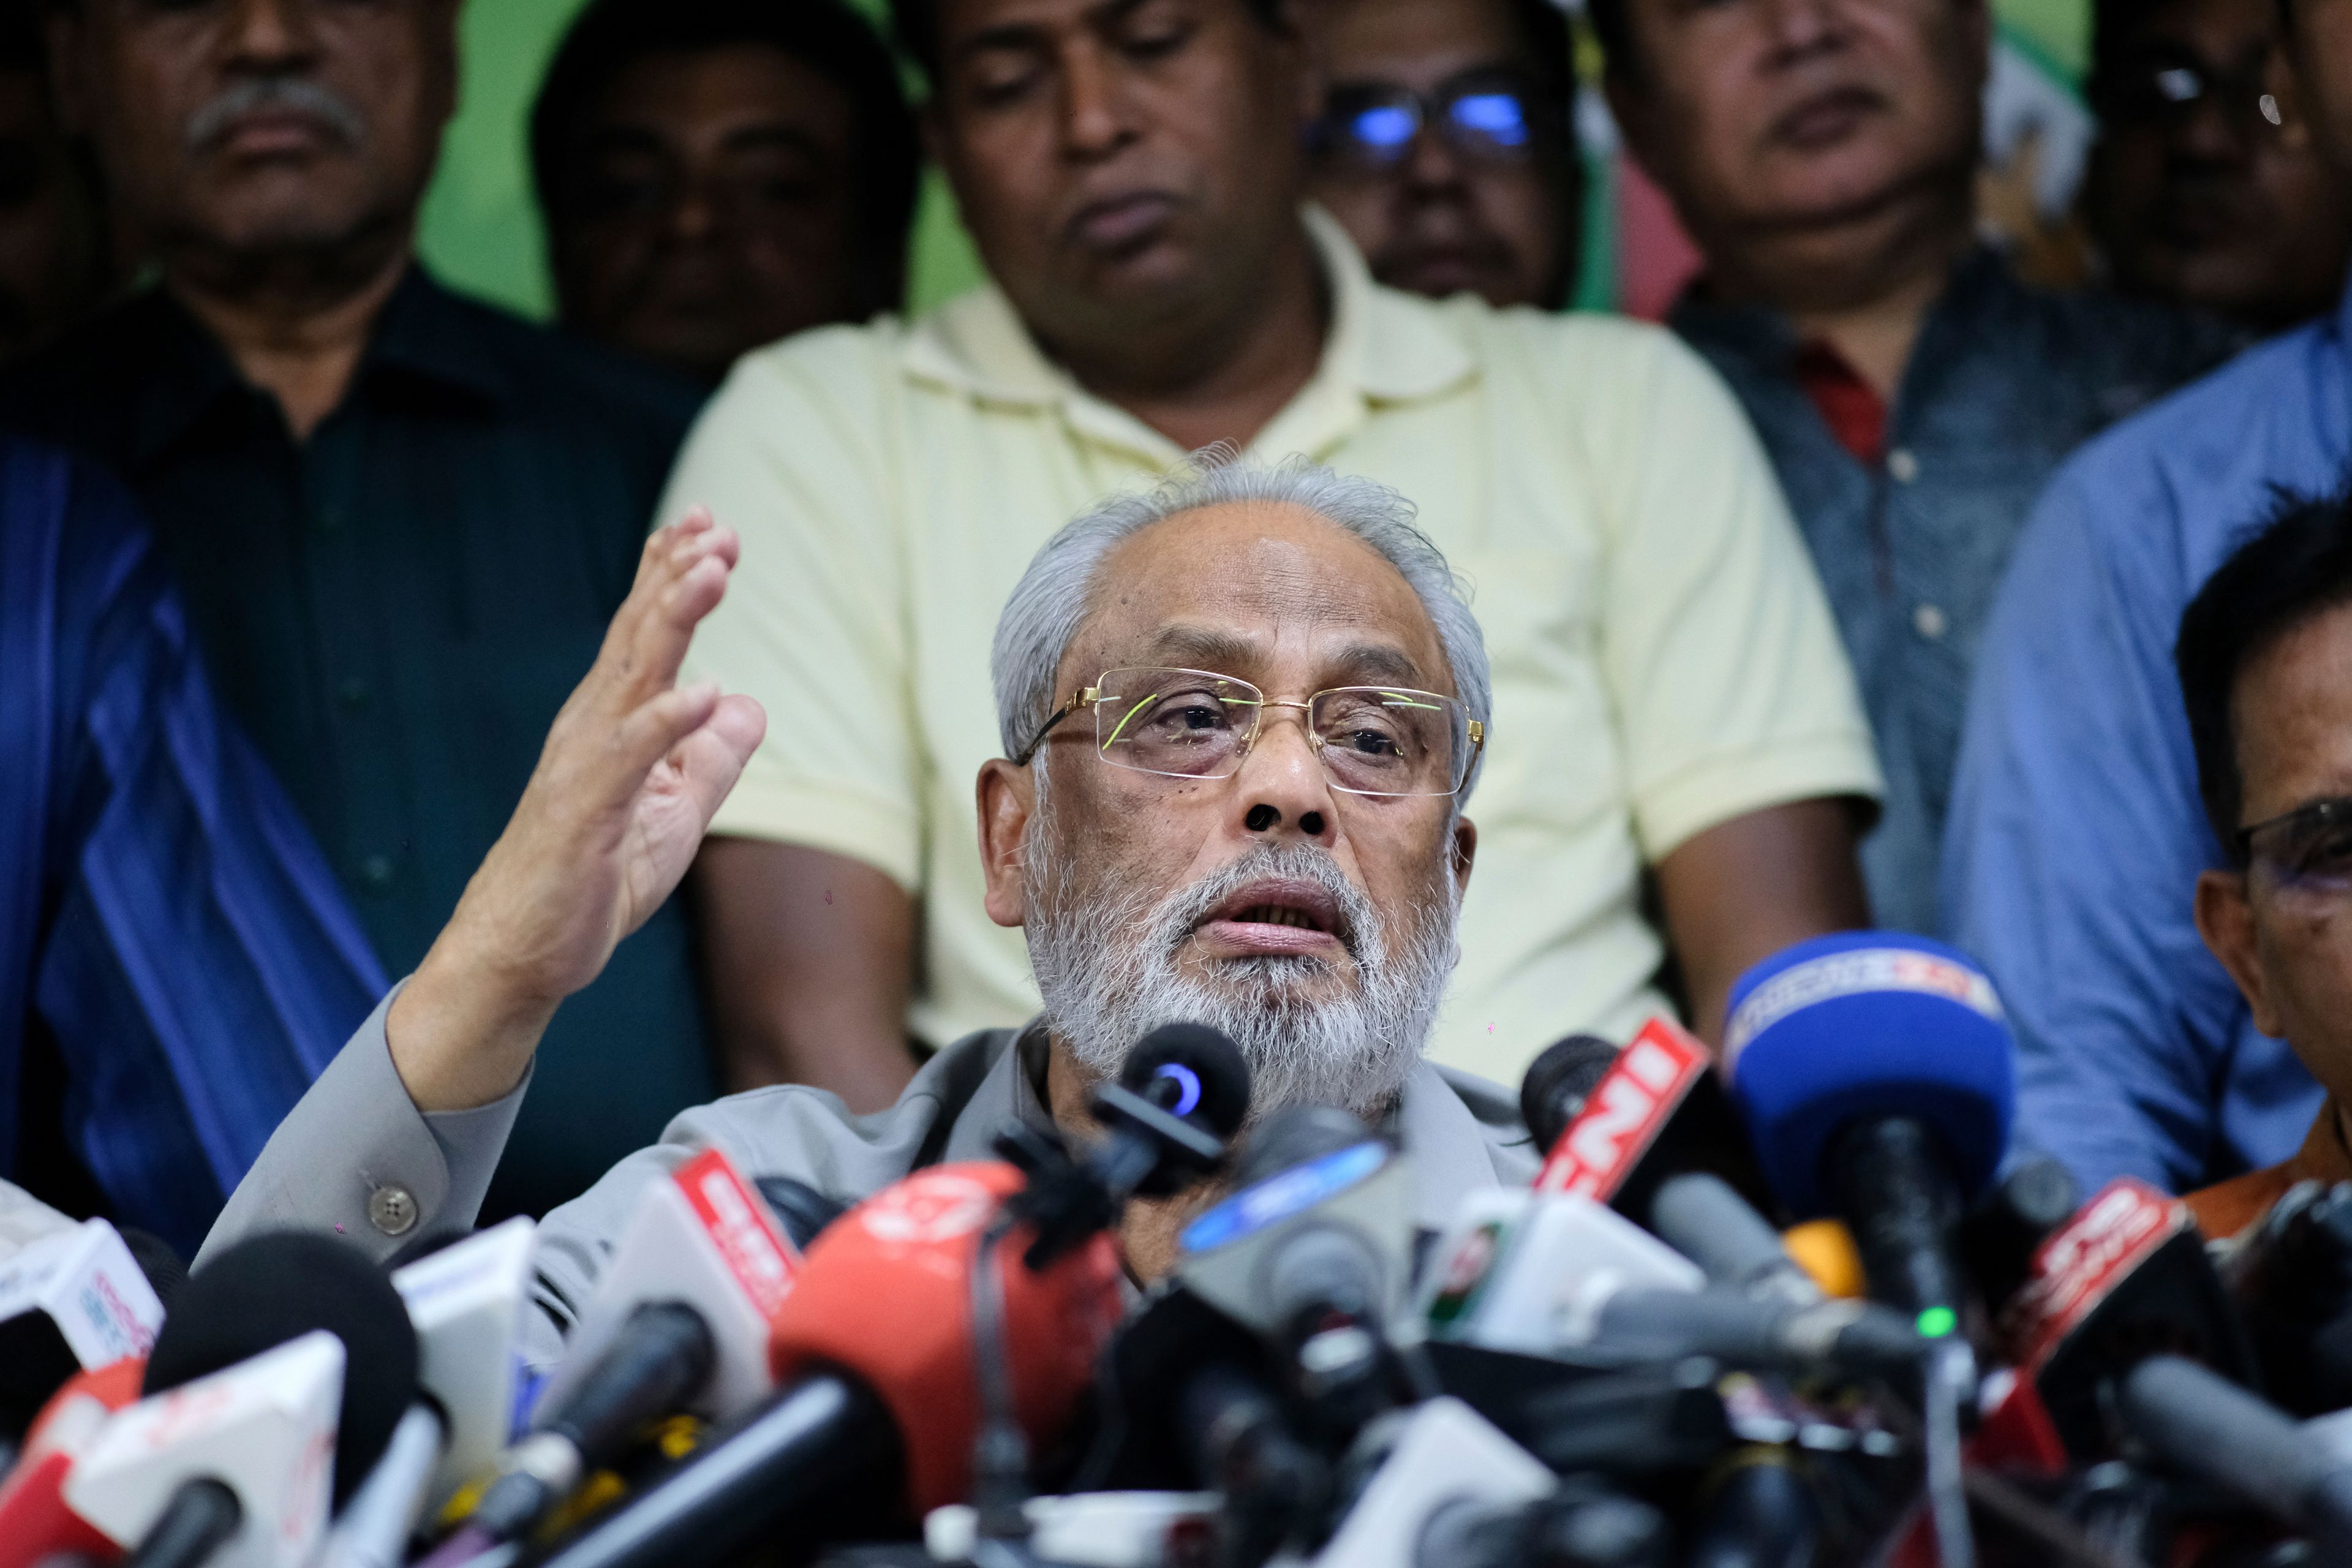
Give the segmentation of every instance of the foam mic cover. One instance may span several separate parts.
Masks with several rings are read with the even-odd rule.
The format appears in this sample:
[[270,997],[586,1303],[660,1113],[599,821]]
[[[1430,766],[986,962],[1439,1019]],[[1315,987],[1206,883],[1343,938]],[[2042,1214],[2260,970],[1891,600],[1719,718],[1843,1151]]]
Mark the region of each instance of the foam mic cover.
[[221,1371],[313,1331],[326,1331],[342,1342],[346,1355],[334,1456],[333,1499],[339,1507],[375,1464],[417,1389],[419,1356],[416,1332],[400,1294],[386,1275],[355,1247],[320,1235],[288,1230],[256,1236],[224,1251],[193,1274],[149,1355],[143,1390],[151,1396]]
[[112,1553],[111,1541],[69,1507],[64,1492],[76,1465],[95,1441],[111,1414],[138,1401],[143,1363],[128,1357],[98,1370],[77,1373],[49,1399],[27,1434],[24,1450],[0,1487],[0,1568],[28,1568],[53,1557],[81,1556],[102,1560]]
[[1616,1045],[1591,1034],[1570,1035],[1547,1047],[1530,1065],[1523,1079],[1519,1103],[1522,1118],[1538,1148],[1548,1152],[1557,1145],[1566,1127],[1581,1114],[1591,1093],[1609,1074],[1620,1053]]
[[1121,1071],[1120,1087],[1154,1101],[1171,1114],[1192,1121],[1221,1142],[1230,1142],[1240,1131],[1250,1109],[1251,1085],[1247,1064],[1234,1042],[1221,1032],[1199,1023],[1171,1023],[1150,1030],[1131,1050]]
[[1832,1144],[1851,1124],[1871,1119],[1901,1118],[1922,1123],[1939,1139],[1963,1195],[1972,1196],[1990,1183],[2006,1148],[2014,1100],[2011,1037],[1990,978],[1957,950],[1906,933],[1867,931],[1834,934],[1799,943],[1747,972],[1732,990],[1724,1051],[1733,1089],[1768,1178],[1787,1206],[1801,1219],[1830,1214],[1837,1205],[1824,1176]]

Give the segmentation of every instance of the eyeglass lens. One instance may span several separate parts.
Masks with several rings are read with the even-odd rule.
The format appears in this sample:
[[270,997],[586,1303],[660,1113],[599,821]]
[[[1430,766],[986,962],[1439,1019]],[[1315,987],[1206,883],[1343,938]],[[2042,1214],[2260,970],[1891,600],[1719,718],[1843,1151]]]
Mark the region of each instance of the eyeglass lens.
[[1510,158],[1524,153],[1531,139],[1531,113],[1523,94],[1492,88],[1463,91],[1435,100],[1404,89],[1367,89],[1361,94],[1335,94],[1331,125],[1341,151],[1372,163],[1395,163],[1405,157],[1425,123],[1434,121],[1456,150],[1471,156]]
[[[1108,763],[1137,771],[1181,777],[1215,778],[1236,773],[1264,719],[1265,697],[1250,683],[1200,671],[1132,668],[1106,672],[1095,707],[1098,754]],[[1434,694],[1381,688],[1346,688],[1317,693],[1308,702],[1306,720],[1317,753],[1334,786],[1349,793],[1401,795],[1453,794],[1467,757],[1466,717],[1458,701]]]
[[2352,800],[2322,801],[2257,827],[2248,837],[2251,857],[2272,873],[2282,890],[2335,895],[2352,889]]

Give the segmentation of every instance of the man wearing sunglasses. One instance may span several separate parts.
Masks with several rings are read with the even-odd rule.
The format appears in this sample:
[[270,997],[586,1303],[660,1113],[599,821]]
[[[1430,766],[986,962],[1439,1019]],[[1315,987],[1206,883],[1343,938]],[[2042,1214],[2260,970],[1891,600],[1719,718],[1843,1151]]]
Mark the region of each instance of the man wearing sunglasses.
[[1887,784],[1885,816],[1861,851],[1874,906],[1883,923],[1934,931],[1940,839],[1969,678],[1986,610],[2035,495],[2076,444],[2217,361],[2235,341],[2217,325],[2100,293],[2056,296],[2025,289],[1977,237],[1974,202],[1992,18],[1986,0],[1596,0],[1589,12],[1606,50],[1608,100],[1634,154],[1665,191],[1705,257],[1706,273],[1673,312],[1670,323],[1727,377],[1761,434],[1820,571],[1861,682]]
[[1107,493],[1152,480],[1215,442],[1370,477],[1416,499],[1423,528],[1475,584],[1509,727],[1484,796],[1491,857],[1464,910],[1465,952],[1432,1057],[1506,1080],[1565,1032],[1629,1032],[1670,997],[1669,960],[1703,1034],[1743,967],[1793,938],[1865,920],[1851,845],[1876,773],[1835,630],[1761,451],[1720,382],[1670,334],[1622,320],[1497,311],[1469,295],[1435,302],[1381,286],[1329,215],[1304,204],[1307,129],[1324,101],[1295,5],[1277,0],[899,0],[899,32],[932,76],[928,132],[991,281],[920,319],[804,334],[740,361],[680,455],[662,517],[706,503],[745,531],[747,561],[734,594],[697,635],[691,668],[785,714],[720,812],[696,873],[717,1021],[751,1082],[817,1082],[865,1110],[889,1104],[917,1068],[908,1037],[929,1048],[1029,1016],[1038,996],[1023,943],[984,919],[971,774],[997,750],[981,660],[997,605],[1053,529]]
[[[886,1110],[862,1117],[805,1086],[757,1089],[693,1110],[541,1226],[536,1300],[520,1347],[533,1363],[550,1362],[644,1188],[712,1145],[753,1177],[789,1176],[852,1202],[925,1165],[984,1157],[1010,1122],[1090,1140],[1089,1089],[1116,1075],[1140,1035],[1166,1022],[1204,1021],[1231,1036],[1251,1068],[1253,1113],[1304,1103],[1341,1105],[1383,1129],[1412,1154],[1418,1223],[1441,1226],[1471,1188],[1530,1180],[1535,1163],[1511,1091],[1421,1058],[1458,948],[1459,914],[1481,838],[1464,811],[1479,783],[1496,689],[1481,630],[1444,557],[1413,527],[1413,508],[1384,486],[1298,463],[1216,466],[1097,506],[1050,538],[1020,577],[994,626],[993,700],[976,720],[1000,738],[1001,753],[976,769],[982,909],[1026,944],[1045,1000],[1026,1025],[978,1031],[947,1046]],[[551,731],[534,783],[429,957],[376,1011],[278,1131],[205,1244],[207,1254],[260,1228],[333,1229],[380,1257],[398,1244],[376,1216],[390,1206],[424,1232],[469,1226],[549,1019],[684,873],[699,835],[761,738],[806,718],[677,679],[689,636],[722,596],[743,546],[703,513],[658,532],[603,652]],[[1130,1205],[1120,1236],[1135,1279],[1164,1273],[1181,1221],[1214,1195],[1211,1189]]]
[[2218,311],[2258,332],[2275,331],[2318,315],[2336,299],[2352,247],[2352,195],[2330,172],[2304,126],[2290,125],[2281,98],[2277,0],[2105,0],[2096,8],[2091,97],[2101,124],[2082,206],[2117,289]]
[[2297,1181],[2352,1181],[2347,1108],[2352,1108],[2352,501],[2341,494],[2327,500],[2294,503],[2217,570],[2183,616],[2177,659],[2203,805],[2226,857],[2198,878],[2194,915],[2199,931],[2242,994],[2255,1028],[2287,1043],[2327,1094],[2299,1151],[2284,1162],[2192,1194],[2189,1200],[2209,1238],[2228,1237],[2257,1219]]
[[[2217,374],[2100,437],[2065,467],[2037,507],[1988,625],[1953,797],[1945,895],[1953,937],[1985,960],[2009,1005],[2020,1045],[2018,1138],[2067,1160],[2087,1188],[2122,1173],[2185,1190],[2286,1157],[2309,1127],[2321,1093],[2290,1048],[2269,1034],[2198,935],[2186,894],[2203,871],[2228,864],[2229,831],[2217,837],[2199,805],[2198,777],[2170,653],[2183,609],[2280,493],[2333,493],[2352,471],[2352,296],[2317,321],[2247,352]],[[2287,0],[2283,116],[2325,156],[2339,189],[2352,194],[2352,0]]]
[[1496,306],[1565,307],[1576,281],[1583,179],[1573,133],[1574,88],[1567,20],[1552,0],[1332,0],[1319,22],[1330,88],[1311,135],[1310,192],[1351,236],[1381,283],[1433,298],[1471,290]]

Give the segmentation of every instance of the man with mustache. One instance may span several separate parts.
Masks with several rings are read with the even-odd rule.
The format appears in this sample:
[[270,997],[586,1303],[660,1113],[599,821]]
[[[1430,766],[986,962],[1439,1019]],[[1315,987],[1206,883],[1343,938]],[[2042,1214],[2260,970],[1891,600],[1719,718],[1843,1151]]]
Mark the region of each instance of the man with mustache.
[[2026,289],[1976,237],[1974,203],[1991,17],[1986,0],[1594,0],[1589,14],[1606,49],[1608,98],[1634,154],[1666,192],[1706,258],[1706,271],[1670,321],[1728,380],[1763,437],[1822,577],[1863,689],[1886,782],[1885,814],[1861,852],[1874,910],[1884,924],[1933,931],[1941,834],[1969,679],[1990,597],[2034,496],[2069,451],[2095,430],[2215,363],[2233,342],[2220,327],[2099,294],[2057,297]]
[[1876,792],[1867,738],[1821,595],[1756,442],[1717,380],[1668,334],[1622,321],[1496,310],[1469,296],[1438,303],[1382,287],[1329,215],[1303,205],[1307,130],[1323,99],[1291,0],[906,0],[898,30],[931,75],[928,133],[992,281],[919,320],[807,333],[740,360],[683,450],[661,517],[707,502],[746,533],[744,577],[697,638],[692,666],[784,715],[720,814],[697,874],[718,1026],[768,1081],[816,1082],[862,1110],[890,1104],[917,1068],[914,1052],[1027,1016],[1038,1000],[1024,945],[984,920],[969,776],[996,747],[977,649],[1031,553],[1066,517],[1217,442],[1373,477],[1416,499],[1423,528],[1473,583],[1518,748],[1498,761],[1483,802],[1494,853],[1463,911],[1467,953],[1431,1045],[1433,1059],[1507,1079],[1563,1033],[1632,1029],[1678,988],[1704,1034],[1741,969],[1790,940],[1866,920],[1852,852],[1857,801]]
[[[1378,484],[1298,464],[1216,467],[1105,504],[1066,527],[1037,553],[1004,606],[994,638],[995,729],[1004,752],[978,770],[977,798],[986,915],[1025,936],[1046,1001],[1027,1026],[978,1031],[938,1054],[888,1110],[865,1117],[805,1086],[755,1089],[689,1113],[541,1227],[541,1300],[581,1301],[640,1189],[709,1145],[755,1176],[790,1175],[853,1200],[930,1163],[987,1157],[992,1137],[1014,1118],[1092,1139],[1085,1101],[1145,1030],[1166,1021],[1205,1020],[1232,1035],[1254,1071],[1255,1115],[1288,1102],[1339,1103],[1387,1128],[1414,1156],[1422,1223],[1440,1224],[1471,1186],[1528,1179],[1536,1161],[1506,1089],[1424,1063],[1419,1055],[1456,950],[1456,912],[1480,839],[1463,810],[1483,767],[1493,688],[1482,635],[1444,558],[1413,526],[1412,506]],[[208,1251],[271,1225],[338,1229],[380,1254],[395,1245],[370,1215],[392,1205],[436,1228],[468,1222],[549,1016],[683,873],[701,830],[762,737],[802,719],[676,676],[689,636],[728,589],[737,539],[698,511],[656,535],[602,656],[552,731],[536,779],[432,954],[359,1033],[276,1134],[207,1242]],[[1134,1205],[1122,1235],[1130,1270],[1146,1280],[1166,1270],[1179,1224],[1207,1194]],[[569,1323],[545,1307],[525,1331],[526,1355],[551,1359]]]
[[[401,973],[422,956],[523,788],[541,734],[627,589],[653,498],[696,399],[665,376],[448,294],[415,261],[416,212],[456,97],[456,0],[57,0],[49,22],[61,112],[89,138],[131,238],[156,262],[157,281],[12,372],[0,386],[0,416],[96,457],[121,472],[144,504],[224,700],[282,782],[332,865],[385,970]],[[542,1053],[541,1091],[517,1133],[515,1170],[492,1208],[535,1210],[569,1196],[712,1087],[683,910],[656,911],[589,1003],[567,1015]]]

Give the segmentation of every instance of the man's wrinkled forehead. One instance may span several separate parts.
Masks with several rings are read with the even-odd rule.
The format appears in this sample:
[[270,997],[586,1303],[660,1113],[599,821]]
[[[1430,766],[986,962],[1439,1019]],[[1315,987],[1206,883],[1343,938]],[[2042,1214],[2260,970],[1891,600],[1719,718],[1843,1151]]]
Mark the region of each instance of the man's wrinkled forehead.
[[1113,547],[1096,575],[1092,607],[1065,661],[1065,676],[1090,676],[1102,668],[1140,664],[1203,668],[1266,684],[1307,683],[1314,687],[1382,681],[1453,693],[1454,685],[1436,629],[1409,583],[1379,552],[1325,518],[1285,504],[1234,503],[1189,511],[1153,524]]

